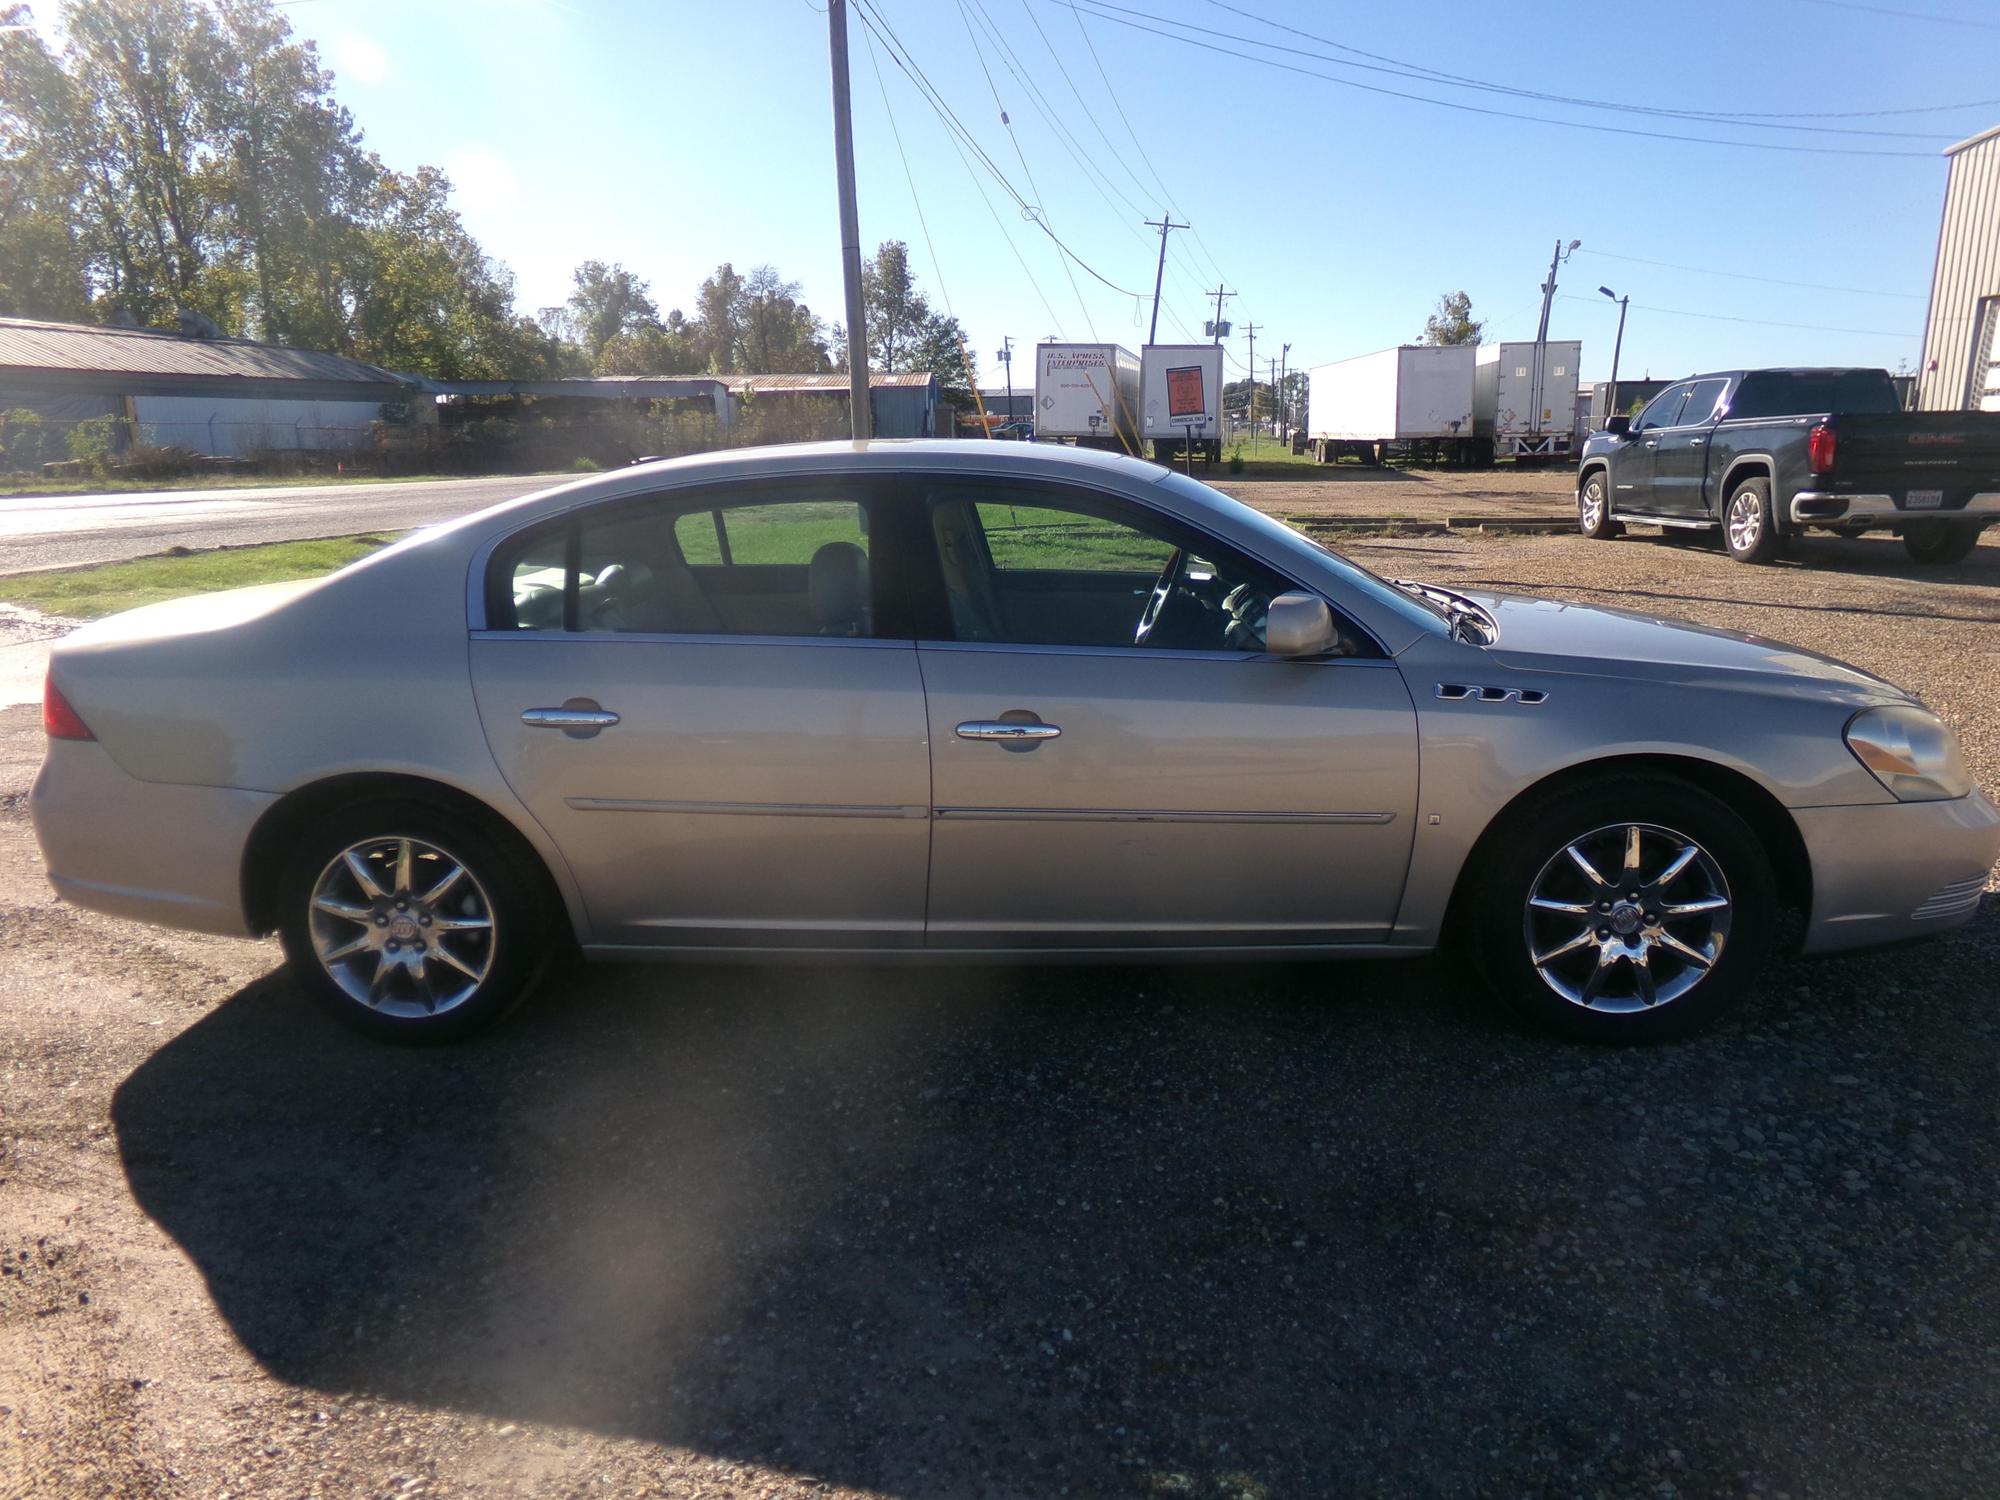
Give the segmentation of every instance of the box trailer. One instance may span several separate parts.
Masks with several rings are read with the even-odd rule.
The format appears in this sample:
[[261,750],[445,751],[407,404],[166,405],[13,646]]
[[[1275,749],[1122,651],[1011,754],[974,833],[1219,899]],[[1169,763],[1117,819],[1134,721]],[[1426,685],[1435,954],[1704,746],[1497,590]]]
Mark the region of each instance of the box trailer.
[[1471,461],[1475,451],[1473,428],[1474,345],[1452,346],[1401,346],[1309,369],[1307,438],[1313,458],[1325,464],[1348,454],[1377,465],[1393,454],[1414,458]]
[[1538,369],[1537,346],[1532,340],[1478,345],[1475,375],[1474,434],[1497,455],[1528,464],[1568,460],[1574,449],[1581,342],[1549,340],[1542,344]]
[[1140,377],[1139,361],[1131,352],[1115,344],[1044,343],[1037,346],[1035,369],[1035,423],[1037,440],[1071,440],[1079,446],[1103,447],[1137,454],[1140,450],[1139,425]]
[[1219,344],[1143,345],[1140,352],[1141,433],[1154,459],[1162,463],[1172,463],[1189,454],[1211,464],[1219,458],[1222,434],[1220,405],[1223,382],[1223,350]]

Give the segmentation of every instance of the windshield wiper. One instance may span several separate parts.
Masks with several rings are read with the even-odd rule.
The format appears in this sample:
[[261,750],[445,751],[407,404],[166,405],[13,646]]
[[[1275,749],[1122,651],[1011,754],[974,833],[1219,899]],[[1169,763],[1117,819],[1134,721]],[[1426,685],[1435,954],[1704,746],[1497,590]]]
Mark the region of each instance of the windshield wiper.
[[[1433,604],[1445,615],[1452,640],[1490,646],[1498,637],[1497,623],[1490,613],[1465,596],[1449,590],[1407,579],[1393,579],[1394,585]],[[1469,631],[1465,629],[1468,624],[1473,628]]]

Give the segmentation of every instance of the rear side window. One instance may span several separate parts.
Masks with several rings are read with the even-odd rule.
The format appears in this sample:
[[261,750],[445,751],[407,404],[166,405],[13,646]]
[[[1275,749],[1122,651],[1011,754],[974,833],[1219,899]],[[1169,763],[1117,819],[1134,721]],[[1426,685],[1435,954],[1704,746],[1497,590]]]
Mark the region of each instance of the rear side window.
[[1845,371],[1756,371],[1745,376],[1729,411],[1732,419],[1828,413],[1890,414],[1900,410],[1900,403],[1889,375],[1883,370],[1853,370]]
[[857,488],[835,485],[818,490],[796,485],[768,499],[721,506],[687,497],[608,505],[509,541],[495,553],[487,581],[487,621],[490,629],[544,632],[571,631],[624,634],[869,637],[875,633],[877,583],[870,546],[869,503]]
[[1714,415],[1716,405],[1729,384],[1726,378],[1697,381],[1691,385],[1689,394],[1675,425],[1683,427],[1704,424]]

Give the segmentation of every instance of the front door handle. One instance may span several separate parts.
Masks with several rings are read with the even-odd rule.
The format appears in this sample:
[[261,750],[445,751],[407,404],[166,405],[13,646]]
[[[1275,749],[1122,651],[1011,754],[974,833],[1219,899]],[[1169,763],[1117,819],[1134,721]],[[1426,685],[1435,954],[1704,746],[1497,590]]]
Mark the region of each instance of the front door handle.
[[1689,439],[1690,446],[1697,447],[1705,445],[1706,439],[1701,437],[1694,437]]
[[603,730],[621,722],[619,713],[604,709],[591,699],[572,699],[559,707],[533,707],[522,712],[521,721],[526,727],[559,729],[571,738],[582,739],[594,737]]
[[1060,737],[1061,727],[1049,723],[994,720],[973,720],[957,724],[955,732],[958,738],[970,740],[996,741],[1009,746],[1027,746]]

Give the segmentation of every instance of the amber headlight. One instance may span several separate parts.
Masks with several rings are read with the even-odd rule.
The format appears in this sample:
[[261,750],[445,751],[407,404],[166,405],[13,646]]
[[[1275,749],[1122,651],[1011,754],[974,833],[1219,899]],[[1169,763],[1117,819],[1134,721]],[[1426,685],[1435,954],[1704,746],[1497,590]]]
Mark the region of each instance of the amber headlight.
[[1846,743],[1858,759],[1897,799],[1904,801],[1950,800],[1966,795],[1972,786],[1954,733],[1933,714],[1912,705],[1865,710],[1850,722],[1845,732]]

